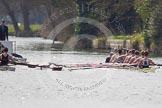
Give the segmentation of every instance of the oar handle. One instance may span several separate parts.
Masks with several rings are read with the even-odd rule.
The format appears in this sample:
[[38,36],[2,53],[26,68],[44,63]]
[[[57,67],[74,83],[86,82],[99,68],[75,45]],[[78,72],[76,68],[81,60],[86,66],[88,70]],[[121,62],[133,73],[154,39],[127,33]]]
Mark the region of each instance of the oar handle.
[[50,67],[50,63],[49,65],[40,65],[36,64],[24,63],[12,62],[10,63],[16,65],[21,65],[28,66],[30,68],[34,68],[38,67],[43,68],[49,68]]

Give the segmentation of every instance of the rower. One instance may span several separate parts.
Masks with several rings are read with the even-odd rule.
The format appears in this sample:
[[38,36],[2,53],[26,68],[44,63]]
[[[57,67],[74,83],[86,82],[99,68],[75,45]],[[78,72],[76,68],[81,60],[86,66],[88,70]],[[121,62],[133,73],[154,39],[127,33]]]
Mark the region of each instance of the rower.
[[128,53],[125,58],[123,63],[128,63],[128,60],[131,58],[132,54],[132,50],[129,50]]
[[113,56],[113,52],[110,52],[110,55],[106,58],[105,63],[109,63],[112,56]]
[[9,61],[14,61],[14,60],[8,53],[8,48],[5,47],[2,51],[2,54],[0,54],[0,66],[8,65]]
[[140,60],[144,58],[144,51],[143,49],[140,53],[140,57],[137,58],[132,64],[137,66],[140,61]]
[[118,49],[115,48],[114,51],[114,53],[110,60],[110,63],[115,63],[118,57]]
[[123,56],[122,54],[122,50],[118,50],[119,56],[117,60],[117,63],[124,63],[125,59],[129,57],[130,55],[131,57],[131,51],[127,49],[125,54]]
[[144,53],[144,58],[142,58],[138,64],[139,67],[142,68],[149,68],[149,65],[155,65],[155,64],[152,60],[148,58],[148,54],[149,54],[146,50]]
[[135,51],[135,56],[130,59],[129,64],[132,64],[133,62],[139,58],[140,58],[140,54],[138,50]]
[[144,52],[146,51],[142,50],[141,53],[141,58],[144,58]]
[[[24,58],[20,55],[15,53],[11,53],[12,56],[18,58]],[[5,47],[0,41],[0,53],[1,55],[2,51]]]
[[131,54],[128,58],[126,62],[127,63],[129,63],[131,59],[135,56],[135,49],[132,49],[131,52]]
[[116,61],[118,63],[123,63],[126,56],[127,55],[122,55],[122,50],[120,48],[118,51],[118,57]]
[[115,49],[116,54],[113,55],[110,61],[110,63],[123,63],[125,57],[124,56],[123,54],[122,56],[122,49]]

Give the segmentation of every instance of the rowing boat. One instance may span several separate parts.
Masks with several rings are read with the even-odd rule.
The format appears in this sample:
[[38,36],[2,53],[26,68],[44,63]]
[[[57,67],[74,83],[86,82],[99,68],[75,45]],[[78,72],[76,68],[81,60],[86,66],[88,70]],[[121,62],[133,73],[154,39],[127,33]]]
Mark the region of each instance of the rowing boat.
[[[28,66],[30,68],[34,68],[38,67],[42,70],[44,68],[49,68],[53,70],[54,71],[61,71],[63,67],[68,69],[69,71],[78,70],[90,69],[103,68],[110,68],[121,69],[125,69],[133,71],[146,72],[144,73],[151,72],[156,72],[157,68],[158,67],[152,66],[149,68],[144,68],[142,69],[137,67],[131,66],[125,64],[111,63],[107,63],[101,64],[103,63],[95,64],[75,64],[59,65],[54,63],[50,63],[47,65],[42,65],[27,63],[28,62],[24,63],[21,63],[17,62],[12,64],[17,65],[21,65]],[[0,69],[1,70],[7,70],[9,69],[5,67],[4,67]],[[13,69],[9,68],[11,70],[16,70],[14,69]]]
[[159,69],[159,67],[152,67],[146,68],[142,68],[131,66],[130,67],[128,66],[126,67],[117,67],[117,69],[124,69],[137,72],[142,72],[146,73],[151,72],[156,72],[157,69]]
[[68,70],[72,71],[75,70],[81,70],[88,69],[103,68],[109,68],[122,69],[126,69],[132,71],[144,72],[145,73],[152,72],[156,72],[156,70],[160,67],[152,66],[149,68],[141,68],[132,66],[127,64],[123,64],[115,63],[116,64],[112,63],[107,63],[101,64],[103,63],[97,64],[72,64],[62,65],[58,65],[54,63],[53,63],[54,65],[59,66],[65,67],[69,69]]

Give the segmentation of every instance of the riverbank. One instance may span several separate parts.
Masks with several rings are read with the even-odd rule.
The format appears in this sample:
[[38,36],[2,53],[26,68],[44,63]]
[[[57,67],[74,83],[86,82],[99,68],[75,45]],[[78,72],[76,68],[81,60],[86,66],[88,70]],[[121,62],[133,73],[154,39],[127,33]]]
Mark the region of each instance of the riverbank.
[[[35,33],[39,31],[41,29],[42,25],[40,24],[31,24],[30,27],[32,32]],[[13,25],[11,24],[6,25],[8,26],[8,29],[9,33],[7,33],[11,36],[14,36],[15,35],[15,31]],[[22,25],[19,26],[20,30],[23,30],[24,26],[25,25],[20,24]],[[29,35],[28,37],[30,37]]]

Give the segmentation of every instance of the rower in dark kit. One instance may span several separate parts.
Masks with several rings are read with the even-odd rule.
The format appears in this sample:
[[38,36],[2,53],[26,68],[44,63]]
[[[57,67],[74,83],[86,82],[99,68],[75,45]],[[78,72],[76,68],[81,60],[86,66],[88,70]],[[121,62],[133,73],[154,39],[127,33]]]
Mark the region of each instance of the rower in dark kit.
[[144,57],[142,58],[138,64],[139,67],[142,68],[149,68],[150,65],[155,65],[155,64],[152,60],[148,58],[148,54],[149,54],[146,50],[144,53]]
[[4,48],[2,51],[2,54],[0,56],[0,66],[9,65],[7,64],[11,61],[14,62],[14,58],[13,60],[12,55],[11,57],[8,53],[8,48]]
[[105,63],[109,63],[112,56],[113,56],[113,52],[110,52],[110,55],[106,58]]

